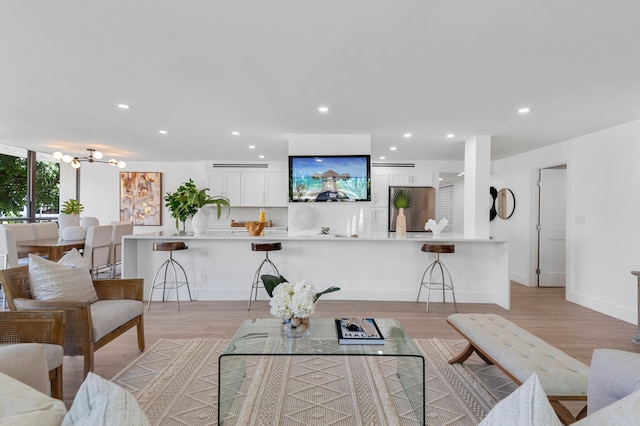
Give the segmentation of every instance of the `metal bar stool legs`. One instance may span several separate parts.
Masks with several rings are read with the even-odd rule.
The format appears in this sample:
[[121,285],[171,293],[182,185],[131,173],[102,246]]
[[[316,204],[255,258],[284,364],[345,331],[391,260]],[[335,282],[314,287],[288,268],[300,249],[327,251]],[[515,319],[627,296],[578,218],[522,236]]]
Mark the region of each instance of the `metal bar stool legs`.
[[[147,306],[148,311],[150,308],[153,294],[156,289],[162,289],[162,301],[166,301],[166,290],[176,290],[176,296],[177,310],[180,310],[179,288],[186,286],[189,298],[189,301],[193,301],[186,272],[182,265],[173,258],[173,251],[178,250],[183,250],[187,248],[184,243],[154,243],[153,247],[154,251],[169,251],[169,258],[159,267],[154,276]],[[167,281],[169,271],[170,267],[173,274],[173,281]],[[163,281],[156,282],[158,277],[163,270]],[[179,274],[181,272],[185,280],[179,280]]]
[[258,289],[260,288],[261,277],[262,273],[262,268],[268,265],[275,276],[279,276],[280,274],[276,266],[269,257],[269,251],[281,250],[281,243],[268,243],[264,244],[258,243],[252,243],[252,251],[265,251],[265,259],[260,264],[255,273],[252,283],[250,295],[248,303],[248,311],[251,307],[252,299],[257,300]]
[[[451,290],[455,312],[458,312],[453,283],[450,272],[446,266],[441,262],[439,257],[440,253],[454,253],[454,245],[436,245],[424,244],[421,251],[433,253],[436,253],[436,258],[426,269],[422,277],[416,302],[418,302],[420,297],[421,291],[423,287],[427,287],[427,292],[426,311],[429,312],[429,301],[431,288],[435,286],[436,288],[442,290],[442,302],[446,304],[445,290]],[[434,282],[433,277],[434,271],[436,274],[436,278],[440,277],[440,282]],[[447,282],[445,278],[449,279],[447,284]],[[428,277],[427,281],[424,280]]]

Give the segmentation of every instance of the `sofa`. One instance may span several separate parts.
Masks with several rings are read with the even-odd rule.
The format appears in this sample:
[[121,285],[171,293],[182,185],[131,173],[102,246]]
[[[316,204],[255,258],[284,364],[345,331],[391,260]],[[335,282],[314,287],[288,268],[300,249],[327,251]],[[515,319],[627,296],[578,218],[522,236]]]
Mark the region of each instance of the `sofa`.
[[[612,349],[596,349],[593,354],[588,381],[587,398],[588,409],[586,417],[573,424],[582,426],[637,424],[640,418],[640,354]],[[562,425],[550,404],[535,372],[527,381],[506,398],[498,403],[481,422],[481,426],[517,424],[521,426],[539,426]]]
[[89,373],[80,387],[68,412],[63,402],[46,394],[49,384],[45,350],[42,345],[30,344],[12,345],[14,361],[7,364],[14,367],[0,373],[0,424],[5,425],[35,426],[84,425],[142,426],[150,424],[135,399],[129,392],[115,384],[93,373]]

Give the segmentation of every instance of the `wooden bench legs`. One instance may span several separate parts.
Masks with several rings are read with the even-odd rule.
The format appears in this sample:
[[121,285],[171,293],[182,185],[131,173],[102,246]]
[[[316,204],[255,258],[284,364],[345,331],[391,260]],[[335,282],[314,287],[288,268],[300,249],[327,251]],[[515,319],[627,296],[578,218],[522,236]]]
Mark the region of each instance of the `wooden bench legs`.
[[483,361],[489,365],[494,365],[494,362],[490,358],[486,356],[480,351],[470,343],[469,343],[465,349],[465,350],[455,357],[448,361],[449,364],[462,363],[467,359],[475,352],[476,352]]

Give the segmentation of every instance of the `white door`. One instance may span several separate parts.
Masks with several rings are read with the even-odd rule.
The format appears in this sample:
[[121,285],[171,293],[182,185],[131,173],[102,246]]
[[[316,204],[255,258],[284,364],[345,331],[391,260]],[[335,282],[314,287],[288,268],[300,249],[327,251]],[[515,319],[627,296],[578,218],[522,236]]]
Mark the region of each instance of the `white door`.
[[553,169],[540,169],[539,223],[538,280],[538,285],[542,287],[565,287],[566,263],[566,169],[551,168]]

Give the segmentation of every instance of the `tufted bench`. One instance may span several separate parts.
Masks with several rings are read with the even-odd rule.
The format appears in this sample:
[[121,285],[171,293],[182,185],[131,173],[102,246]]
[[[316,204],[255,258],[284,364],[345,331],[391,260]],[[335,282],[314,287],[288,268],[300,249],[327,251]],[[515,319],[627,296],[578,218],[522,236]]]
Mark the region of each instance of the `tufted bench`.
[[[524,383],[535,371],[550,402],[559,418],[566,424],[575,423],[576,419],[560,400],[587,401],[587,392],[589,367],[509,321],[496,314],[453,314],[448,317],[448,323],[452,326],[469,341],[467,348],[460,354],[449,361],[450,364],[463,362],[475,351],[487,364],[494,364],[507,374],[518,385]],[[577,417],[580,418],[586,414],[586,406]]]

